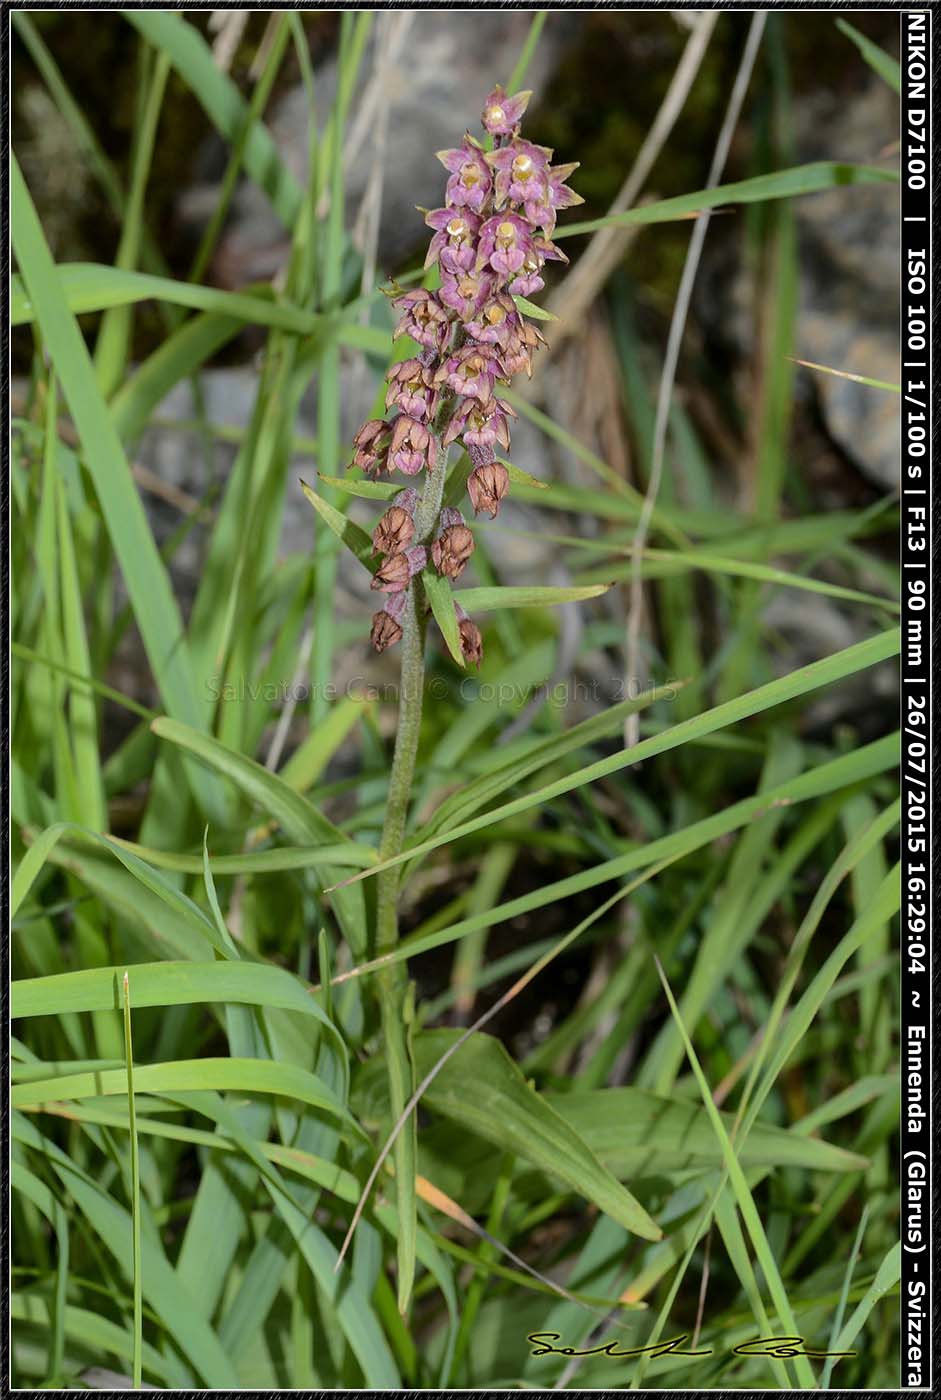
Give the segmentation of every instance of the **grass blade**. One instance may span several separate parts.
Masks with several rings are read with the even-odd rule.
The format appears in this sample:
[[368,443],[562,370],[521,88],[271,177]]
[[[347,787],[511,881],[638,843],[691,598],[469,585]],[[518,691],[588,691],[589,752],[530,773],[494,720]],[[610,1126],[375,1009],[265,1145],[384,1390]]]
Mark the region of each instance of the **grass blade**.
[[[208,696],[204,701],[190,664],[179,613],[164,566],[158,554],[117,433],[99,394],[90,359],[75,320],[66,305],[55,266],[27,188],[14,156],[11,163],[11,228],[15,253],[37,311],[37,317],[71,411],[99,499],[108,503],[105,517],[153,672],[168,712],[199,727],[208,719]],[[191,775],[194,793],[207,815],[221,816],[221,795],[215,782],[194,770]]]
[[133,1385],[139,1390],[142,1382],[142,1266],[141,1241],[140,1178],[138,1142],[136,1123],[135,1094],[130,1001],[129,975],[126,970],[123,979],[124,1028],[132,1190],[131,1208],[132,1216],[133,1325]]

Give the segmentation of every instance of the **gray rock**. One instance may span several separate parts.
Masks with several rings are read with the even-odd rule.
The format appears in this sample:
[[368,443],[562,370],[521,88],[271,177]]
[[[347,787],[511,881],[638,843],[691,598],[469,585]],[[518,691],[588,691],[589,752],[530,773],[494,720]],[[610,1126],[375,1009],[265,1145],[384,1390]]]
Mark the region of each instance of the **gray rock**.
[[[899,235],[898,186],[888,183],[831,190],[801,201],[797,205],[801,255],[801,296],[797,346],[797,357],[871,378],[899,382],[898,298]],[[898,135],[898,100],[885,83],[873,76],[863,91],[848,100],[825,91],[803,99],[796,112],[796,135],[800,160],[830,159],[873,164]],[[814,383],[830,435],[872,482],[889,492],[899,485],[899,399],[894,394],[830,375],[814,373]]]
[[[799,290],[795,358],[870,378],[898,383],[898,185],[887,183],[839,187],[794,201],[798,241]],[[886,166],[880,156],[898,136],[897,100],[887,85],[873,75],[857,93],[814,92],[795,100],[793,116],[794,163],[828,160]],[[817,371],[799,370],[796,394],[816,396],[828,435],[866,479],[887,492],[898,488],[899,405],[897,395]],[[741,221],[735,220],[739,237],[723,234],[723,220],[717,219],[711,228],[696,300],[701,320],[712,329],[718,328],[744,361],[754,355],[753,284],[743,269]]]
[[[377,15],[363,58],[347,131],[346,226],[353,227],[371,179],[380,178],[379,264],[391,267],[424,242],[424,226],[415,206],[437,207],[443,197],[445,174],[434,152],[458,144],[466,128],[479,135],[480,110],[497,74],[506,80],[526,37],[533,16],[525,11],[402,11]],[[247,180],[239,187],[213,270],[225,284],[236,285],[255,278],[274,276],[288,251],[285,233],[264,195]],[[300,85],[277,101],[268,124],[282,157],[300,182],[306,185],[310,110],[306,90]],[[525,85],[538,91],[551,73],[572,23],[571,16],[552,14],[533,53]],[[331,57],[316,70],[315,94],[319,123],[331,108],[336,90],[336,61]],[[178,209],[184,221],[201,222],[213,201],[213,189],[196,185],[183,196]]]

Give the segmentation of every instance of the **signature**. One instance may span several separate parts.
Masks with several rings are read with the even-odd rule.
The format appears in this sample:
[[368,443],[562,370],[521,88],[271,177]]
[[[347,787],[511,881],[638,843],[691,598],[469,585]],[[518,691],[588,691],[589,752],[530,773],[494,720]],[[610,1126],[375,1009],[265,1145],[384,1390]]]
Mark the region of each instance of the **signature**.
[[[648,1355],[653,1358],[669,1354],[681,1356],[702,1357],[713,1355],[713,1348],[687,1349],[681,1345],[689,1339],[685,1333],[671,1339],[637,1348],[620,1349],[615,1341],[591,1348],[579,1349],[567,1346],[556,1346],[551,1343],[561,1341],[561,1334],[550,1332],[535,1332],[527,1335],[527,1339],[533,1345],[532,1356],[555,1354],[567,1356],[605,1356],[613,1358],[627,1358]],[[855,1351],[831,1352],[808,1347],[804,1338],[797,1336],[775,1336],[766,1338],[753,1338],[732,1347],[732,1354],[748,1357],[767,1356],[777,1359],[785,1359],[801,1356],[812,1358],[840,1357],[857,1355]]]

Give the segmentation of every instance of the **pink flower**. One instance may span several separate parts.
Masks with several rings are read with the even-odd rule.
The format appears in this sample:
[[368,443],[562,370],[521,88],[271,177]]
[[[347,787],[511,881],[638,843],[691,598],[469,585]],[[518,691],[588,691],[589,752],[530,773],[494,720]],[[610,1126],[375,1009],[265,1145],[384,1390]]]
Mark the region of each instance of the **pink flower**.
[[508,286],[508,290],[511,294],[527,297],[544,287],[544,281],[540,274],[545,260],[555,260],[568,262],[566,255],[547,239],[536,236],[532,239],[532,252],[525,258],[520,272]]
[[511,276],[519,272],[527,258],[534,250],[531,228],[525,219],[516,214],[508,213],[492,217],[483,224],[480,230],[477,255],[477,267],[481,268],[488,265],[496,272],[505,276]]
[[475,344],[468,344],[444,361],[434,378],[436,383],[445,382],[449,388],[463,397],[473,397],[485,403],[490,399],[495,380],[503,375],[502,365],[494,350],[489,347]]
[[437,351],[443,347],[449,335],[449,315],[434,293],[421,288],[392,297],[393,304],[404,308],[404,312],[393,333],[393,342],[405,333],[420,344]]
[[530,378],[532,374],[532,352],[547,343],[545,339],[538,330],[527,322],[521,320],[519,330],[512,334],[504,351],[503,364],[506,378],[510,378],[524,369]]
[[506,414],[516,416],[509,404],[502,400],[494,398],[485,404],[473,399],[467,399],[460,403],[448,426],[443,439],[444,446],[461,436],[465,447],[491,447],[498,442],[505,450],[509,450],[509,431]]
[[532,93],[528,90],[519,92],[511,97],[506,94],[502,86],[498,84],[487,97],[484,106],[481,121],[486,131],[493,136],[509,136],[519,124],[525,111]]
[[465,330],[473,339],[484,344],[493,344],[505,349],[514,333],[518,333],[522,324],[522,320],[510,296],[499,294],[484,306],[475,320],[466,323]]
[[525,216],[533,226],[542,229],[547,236],[551,236],[556,224],[556,211],[584,203],[584,199],[563,182],[578,168],[579,162],[556,167],[550,167],[548,173],[549,181],[546,197],[542,199],[527,200],[524,205]]
[[424,222],[436,231],[430,243],[424,266],[428,267],[437,260],[443,271],[455,275],[472,270],[476,254],[476,238],[480,225],[480,220],[474,213],[451,208],[444,208],[428,212]]
[[453,206],[465,206],[475,212],[480,211],[490,194],[493,182],[492,174],[482,149],[470,134],[466,133],[461,147],[438,152],[437,157],[450,173],[446,188],[446,204]]
[[386,408],[398,407],[404,415],[423,420],[429,420],[434,414],[437,398],[434,387],[432,371],[418,359],[412,358],[395,364],[387,373],[389,384],[385,399]]
[[491,274],[481,271],[463,273],[457,276],[444,276],[439,294],[442,303],[457,312],[463,321],[476,316],[482,307],[491,297],[495,288],[495,279]]
[[550,187],[549,164],[553,150],[516,138],[505,146],[487,154],[487,161],[495,172],[495,204],[498,209],[508,201],[517,204],[548,199]]
[[433,436],[425,424],[410,416],[403,414],[394,420],[388,458],[390,467],[401,471],[407,475],[415,475],[426,466],[430,471],[434,461],[435,444]]

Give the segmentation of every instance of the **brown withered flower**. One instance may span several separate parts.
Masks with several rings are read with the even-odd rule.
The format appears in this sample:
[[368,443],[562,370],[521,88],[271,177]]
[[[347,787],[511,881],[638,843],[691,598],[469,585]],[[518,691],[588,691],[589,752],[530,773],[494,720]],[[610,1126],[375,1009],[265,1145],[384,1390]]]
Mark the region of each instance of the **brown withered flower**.
[[379,654],[402,639],[403,632],[401,621],[405,608],[405,593],[398,593],[388,597],[384,609],[373,615],[370,637],[373,646]]
[[380,472],[386,469],[388,449],[391,438],[391,430],[389,424],[382,420],[368,420],[353,437],[354,455],[351,466],[362,470],[367,473]]
[[483,655],[482,637],[479,629],[468,617],[464,617],[459,623],[459,633],[462,651],[465,660],[474,665],[479,665]]
[[492,519],[497,515],[501,501],[509,488],[509,475],[506,468],[499,462],[494,461],[476,467],[468,479],[467,488],[476,515],[485,510]]
[[441,512],[439,530],[431,548],[431,557],[437,571],[454,582],[463,571],[475,547],[473,535],[464,522],[460,512],[451,508],[446,508]]
[[370,639],[373,647],[380,654],[402,639],[403,631],[402,626],[384,609],[374,614],[370,634]]
[[398,593],[404,591],[413,576],[423,568],[427,561],[427,550],[421,546],[416,546],[386,557],[373,578],[370,586],[373,591],[387,591],[391,593]]
[[372,533],[373,554],[393,555],[404,550],[410,544],[414,534],[415,527],[413,517],[399,506],[393,505],[385,513],[378,522]]

